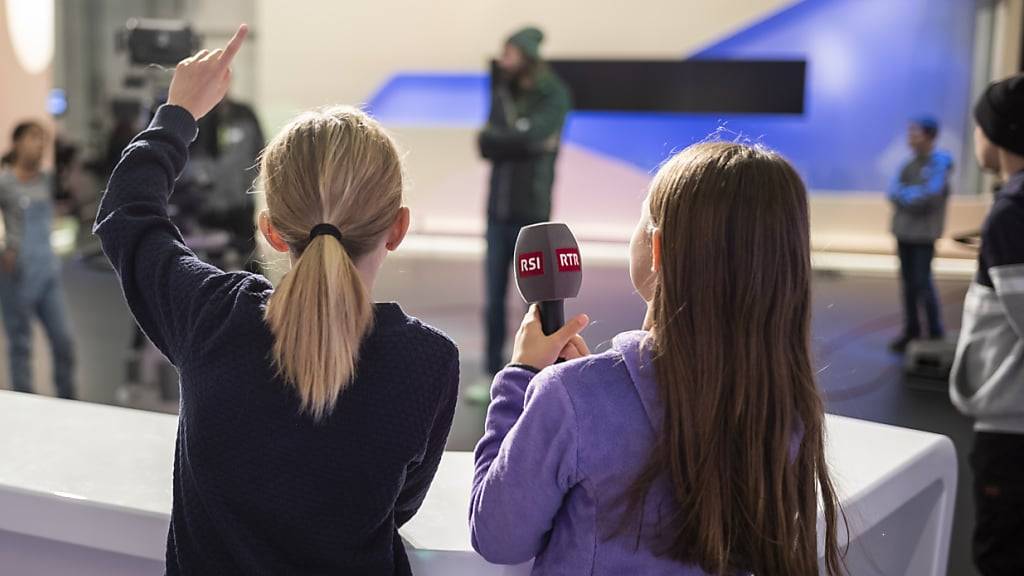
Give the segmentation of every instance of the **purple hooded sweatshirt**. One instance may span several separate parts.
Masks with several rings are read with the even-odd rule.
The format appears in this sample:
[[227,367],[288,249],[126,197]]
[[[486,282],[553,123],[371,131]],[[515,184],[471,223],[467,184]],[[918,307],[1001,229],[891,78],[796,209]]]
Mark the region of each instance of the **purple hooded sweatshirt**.
[[497,375],[491,389],[492,399],[487,415],[484,435],[476,448],[470,520],[473,547],[485,558],[493,563],[514,564],[534,559],[533,575],[703,575],[703,570],[656,555],[649,545],[660,515],[672,501],[667,477],[656,482],[646,499],[643,516],[643,538],[639,538],[635,517],[627,530],[620,530],[628,502],[622,497],[647,461],[664,418],[648,346],[643,346],[647,332],[635,331],[618,334],[610,351],[551,367],[537,374],[524,368],[508,367]]

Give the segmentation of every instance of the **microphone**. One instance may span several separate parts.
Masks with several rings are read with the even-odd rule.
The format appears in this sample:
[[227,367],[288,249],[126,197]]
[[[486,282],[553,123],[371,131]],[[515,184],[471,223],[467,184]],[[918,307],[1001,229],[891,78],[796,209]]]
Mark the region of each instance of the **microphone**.
[[582,270],[578,244],[568,226],[563,223],[545,222],[524,227],[520,230],[515,247],[515,277],[518,290],[526,303],[539,303],[543,333],[548,336],[560,329],[565,324],[564,299],[578,296],[582,280]]

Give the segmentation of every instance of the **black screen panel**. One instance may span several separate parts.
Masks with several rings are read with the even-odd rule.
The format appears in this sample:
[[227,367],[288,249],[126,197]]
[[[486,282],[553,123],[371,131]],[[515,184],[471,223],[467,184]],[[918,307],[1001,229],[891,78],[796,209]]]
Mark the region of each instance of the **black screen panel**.
[[549,65],[571,86],[575,110],[717,113],[803,114],[804,108],[806,61],[683,60],[679,61],[623,60],[552,60]]

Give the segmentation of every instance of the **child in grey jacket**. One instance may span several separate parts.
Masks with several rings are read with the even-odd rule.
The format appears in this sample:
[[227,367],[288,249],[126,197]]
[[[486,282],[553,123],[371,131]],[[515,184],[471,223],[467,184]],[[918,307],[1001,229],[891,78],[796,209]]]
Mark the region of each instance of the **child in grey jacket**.
[[950,382],[951,399],[961,412],[975,418],[975,443],[970,459],[975,478],[976,522],[973,553],[976,565],[983,575],[1024,574],[1024,454],[1024,74],[990,85],[975,107],[975,149],[980,166],[999,173],[1004,182],[984,223],[977,273],[965,299],[962,328]]
[[889,346],[894,352],[902,353],[910,342],[922,335],[917,308],[923,304],[927,316],[928,330],[927,334],[930,339],[941,339],[944,335],[940,306],[932,275],[932,265],[935,243],[943,234],[947,201],[950,190],[949,181],[953,168],[953,158],[948,152],[936,148],[939,127],[938,121],[930,117],[919,117],[911,121],[908,127],[907,137],[913,156],[905,162],[889,187],[888,197],[893,206],[892,231],[897,240],[900,265],[904,313],[904,328],[902,334]]

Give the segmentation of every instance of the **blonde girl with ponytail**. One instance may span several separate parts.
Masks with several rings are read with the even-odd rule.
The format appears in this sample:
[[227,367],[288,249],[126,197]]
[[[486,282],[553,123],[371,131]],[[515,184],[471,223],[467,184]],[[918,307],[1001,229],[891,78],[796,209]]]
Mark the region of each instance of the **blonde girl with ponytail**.
[[259,217],[259,228],[271,247],[289,255],[292,267],[276,288],[260,275],[224,272],[198,260],[167,217],[167,198],[188,157],[188,144],[197,136],[196,122],[223,98],[229,83],[231,62],[248,32],[244,24],[225,49],[198,54],[178,64],[165,105],[125,151],[104,195],[95,230],[119,276],[127,303],[144,331],[177,368],[181,377],[181,400],[175,461],[172,517],[167,546],[167,574],[410,574],[410,567],[397,529],[417,512],[436,471],[453,417],[458,385],[458,352],[448,337],[404,313],[397,303],[372,303],[374,278],[388,253],[399,247],[409,227],[409,210],[402,205],[403,183],[401,162],[393,140],[374,119],[352,107],[332,107],[300,114],[271,141],[261,159],[261,178],[268,208]]
[[373,312],[367,287],[387,252],[397,247],[409,225],[409,209],[402,207],[402,173],[394,143],[378,124],[362,112],[350,107],[335,107],[304,113],[292,121],[268,145],[261,160],[261,171],[268,209],[259,214],[259,227],[271,247],[292,257],[293,265],[269,300],[266,317],[275,338],[273,357],[283,379],[296,388],[303,410],[319,421],[331,412],[340,394],[354,377],[360,342],[371,324]]

